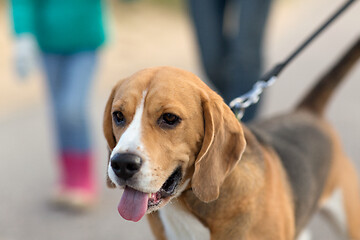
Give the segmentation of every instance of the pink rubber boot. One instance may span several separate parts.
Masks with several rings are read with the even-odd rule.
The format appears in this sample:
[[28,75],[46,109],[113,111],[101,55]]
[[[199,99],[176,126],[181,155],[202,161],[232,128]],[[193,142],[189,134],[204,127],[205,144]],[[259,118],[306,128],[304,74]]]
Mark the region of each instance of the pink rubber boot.
[[63,152],[60,157],[59,164],[60,174],[60,178],[59,187],[56,192],[55,201],[60,206],[73,208],[80,209],[91,207],[96,201],[97,195],[97,190],[95,178],[94,168],[94,164],[92,156],[90,153]]

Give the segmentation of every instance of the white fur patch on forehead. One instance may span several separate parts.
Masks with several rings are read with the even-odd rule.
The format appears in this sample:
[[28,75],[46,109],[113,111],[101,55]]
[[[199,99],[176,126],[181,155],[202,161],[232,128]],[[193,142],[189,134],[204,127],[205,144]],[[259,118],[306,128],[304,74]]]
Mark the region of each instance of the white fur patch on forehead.
[[128,152],[137,153],[143,156],[145,155],[145,151],[142,141],[141,143],[142,131],[142,127],[141,125],[144,108],[145,98],[147,94],[147,90],[142,93],[142,98],[139,104],[136,109],[135,114],[132,121],[128,127],[119,140],[117,144],[113,150],[110,159],[114,154],[119,153]]

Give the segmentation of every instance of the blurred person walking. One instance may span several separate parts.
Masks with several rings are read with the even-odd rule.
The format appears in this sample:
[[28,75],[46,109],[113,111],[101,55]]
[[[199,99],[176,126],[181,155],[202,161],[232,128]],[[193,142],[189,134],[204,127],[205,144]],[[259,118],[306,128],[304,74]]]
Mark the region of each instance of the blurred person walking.
[[100,0],[12,0],[12,8],[14,28],[16,36],[15,49],[15,63],[18,74],[24,78],[28,75],[36,63],[40,59],[45,72],[48,87],[55,130],[57,147],[59,180],[55,195],[56,202],[62,206],[81,208],[90,206],[96,201],[97,195],[96,179],[94,168],[94,154],[92,150],[87,112],[88,104],[88,95],[94,75],[94,70],[97,64],[97,55],[98,49],[103,43],[105,39],[103,24],[102,5]]
[[[193,20],[200,50],[200,54],[206,75],[215,86],[221,95],[227,103],[250,90],[254,84],[260,77],[262,66],[262,52],[264,31],[271,3],[271,0],[189,0],[190,13]],[[249,121],[255,117],[257,110],[258,104],[252,106],[246,110],[243,121]]]

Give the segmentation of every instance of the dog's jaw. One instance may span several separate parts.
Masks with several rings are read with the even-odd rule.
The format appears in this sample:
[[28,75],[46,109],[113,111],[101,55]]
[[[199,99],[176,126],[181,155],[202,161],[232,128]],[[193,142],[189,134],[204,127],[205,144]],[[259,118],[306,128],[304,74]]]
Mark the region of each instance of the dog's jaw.
[[[136,185],[128,184],[123,181],[121,184],[118,180],[113,182],[117,187],[124,190],[122,197],[118,206],[118,210],[120,214],[124,219],[137,222],[145,215],[155,211],[161,208],[171,201],[171,199],[178,197],[187,187],[190,181],[190,178],[183,182],[182,179],[182,172],[180,166],[173,171],[173,172],[167,179],[159,190],[155,192],[146,192],[136,189]],[[111,168],[109,166],[109,175],[110,179],[114,178],[117,179]]]

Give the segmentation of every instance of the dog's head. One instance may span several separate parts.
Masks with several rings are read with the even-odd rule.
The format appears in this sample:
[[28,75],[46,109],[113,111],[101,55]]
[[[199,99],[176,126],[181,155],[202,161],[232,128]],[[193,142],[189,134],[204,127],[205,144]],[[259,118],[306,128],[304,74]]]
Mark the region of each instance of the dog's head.
[[241,126],[231,111],[219,96],[205,85],[199,78],[192,74],[175,68],[164,67],[143,70],[121,81],[113,88],[105,109],[103,128],[110,152],[108,167],[108,186],[125,188],[118,208],[119,212],[125,219],[136,221],[142,218],[145,213],[149,213],[160,208],[179,195],[185,190],[191,188],[195,195],[203,202],[208,202],[218,199],[220,187],[228,174],[240,159],[246,144]]

